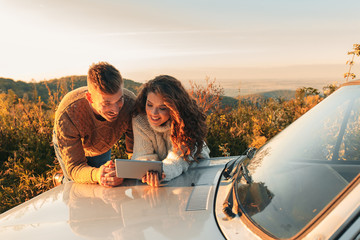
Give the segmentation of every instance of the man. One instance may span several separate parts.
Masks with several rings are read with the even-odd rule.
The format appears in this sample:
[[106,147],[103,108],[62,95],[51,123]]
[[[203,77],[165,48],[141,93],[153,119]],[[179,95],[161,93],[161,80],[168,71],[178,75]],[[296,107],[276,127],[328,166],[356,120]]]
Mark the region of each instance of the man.
[[103,186],[110,187],[116,186],[121,184],[124,179],[116,178],[114,163],[110,159],[112,146],[125,134],[126,151],[130,155],[133,149],[133,137],[131,121],[131,113],[135,99],[135,94],[123,87],[123,80],[118,70],[111,65],[105,62],[101,62],[90,66],[87,78],[87,87],[82,87],[74,90],[65,95],[58,107],[55,117],[53,141],[56,155],[64,174],[64,181],[72,181],[83,183],[98,183]]

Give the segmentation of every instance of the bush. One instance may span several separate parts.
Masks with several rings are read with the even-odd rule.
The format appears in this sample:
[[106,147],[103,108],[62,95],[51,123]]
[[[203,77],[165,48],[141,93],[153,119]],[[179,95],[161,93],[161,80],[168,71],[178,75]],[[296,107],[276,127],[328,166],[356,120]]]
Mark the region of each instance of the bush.
[[0,128],[0,154],[1,158],[0,173],[0,197],[2,200],[0,211],[2,212],[18,204],[34,197],[42,192],[52,188],[52,174],[60,168],[55,160],[54,152],[51,145],[51,141],[54,111],[47,108],[41,100],[35,103],[20,99],[11,91],[7,94],[0,94],[0,117],[1,121]]
[[[30,101],[25,98],[19,99],[11,89],[6,93],[0,93],[0,197],[1,201],[0,212],[3,212],[48,190],[53,187],[52,177],[60,168],[56,159],[51,141],[53,128],[55,109],[62,97],[58,94],[52,94],[49,89],[49,102],[45,103],[39,98],[35,101]],[[214,82],[208,82],[208,87],[193,85],[191,92],[208,114],[207,121],[209,129],[207,140],[211,157],[235,155],[240,155],[249,147],[260,147],[269,139],[282,130],[288,125],[322,100],[317,91],[310,88],[299,90],[296,98],[289,101],[270,99],[260,104],[241,103],[233,108],[225,108],[220,105],[222,90]],[[112,149],[112,158],[126,158],[124,137]]]

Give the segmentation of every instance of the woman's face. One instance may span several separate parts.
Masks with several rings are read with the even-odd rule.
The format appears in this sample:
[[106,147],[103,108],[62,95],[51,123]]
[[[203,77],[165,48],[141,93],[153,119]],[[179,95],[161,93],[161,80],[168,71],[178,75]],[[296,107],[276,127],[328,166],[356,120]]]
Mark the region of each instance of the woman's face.
[[162,95],[151,92],[147,94],[146,108],[146,112],[149,123],[154,126],[159,126],[161,125],[170,119],[170,112],[169,108],[165,105]]

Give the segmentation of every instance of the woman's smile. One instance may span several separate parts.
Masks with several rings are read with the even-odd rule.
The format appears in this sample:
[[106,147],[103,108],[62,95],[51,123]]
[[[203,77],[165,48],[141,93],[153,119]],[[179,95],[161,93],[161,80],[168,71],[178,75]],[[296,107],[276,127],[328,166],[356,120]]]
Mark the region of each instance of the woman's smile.
[[161,125],[170,119],[170,112],[163,99],[162,95],[151,92],[149,92],[147,97],[146,108],[146,112],[149,123],[154,126],[159,126]]

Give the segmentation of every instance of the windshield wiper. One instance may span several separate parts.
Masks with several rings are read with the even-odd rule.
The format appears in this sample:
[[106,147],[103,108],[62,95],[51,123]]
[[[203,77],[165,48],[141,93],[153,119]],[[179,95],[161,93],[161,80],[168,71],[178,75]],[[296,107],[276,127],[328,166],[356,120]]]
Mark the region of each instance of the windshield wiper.
[[[232,181],[230,190],[223,204],[223,211],[226,216],[230,219],[234,218],[237,214],[241,217],[241,212],[239,210],[238,202],[233,200],[236,200],[237,192],[236,182],[240,181],[241,177],[245,177],[244,178],[249,185],[252,181],[250,174],[244,163],[245,159],[251,159],[254,155],[256,151],[256,148],[250,148],[244,152],[245,158],[243,155],[232,161],[227,164],[224,170],[223,175],[226,180],[232,179],[230,180]],[[232,210],[235,209],[235,212]]]
[[238,171],[237,170],[239,166],[240,161],[243,161],[243,156],[239,156],[239,157],[233,160],[232,160],[225,165],[225,168],[223,172],[223,175],[226,180],[228,180],[234,176]]
[[252,179],[247,168],[244,164],[245,163],[241,163],[241,169],[240,169],[242,173],[242,175],[246,181],[248,185],[249,184],[252,183]]

